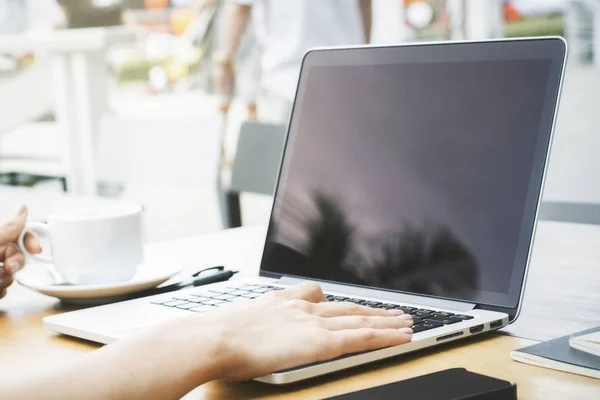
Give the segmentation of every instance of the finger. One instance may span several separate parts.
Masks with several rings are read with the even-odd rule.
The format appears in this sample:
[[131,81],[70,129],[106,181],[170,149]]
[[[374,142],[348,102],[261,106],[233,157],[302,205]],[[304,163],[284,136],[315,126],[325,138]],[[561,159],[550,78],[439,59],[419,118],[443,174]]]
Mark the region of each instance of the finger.
[[21,249],[13,242],[9,242],[11,243],[7,243],[2,254],[5,260],[15,255],[16,254],[21,253]]
[[381,329],[394,329],[409,328],[413,326],[413,320],[411,315],[402,315],[400,316],[389,316],[385,317],[379,316],[347,316],[327,318],[321,319],[320,323],[323,328],[336,331],[343,330],[364,328]]
[[400,315],[405,314],[400,310],[388,310],[377,308],[373,308],[348,302],[326,302],[315,305],[314,310],[315,314],[322,317],[332,317],[356,315],[373,316],[381,316]]
[[27,232],[24,239],[25,248],[31,253],[33,254],[37,254],[42,252],[42,248],[40,244],[39,240],[36,235],[32,234],[31,232]]
[[352,330],[343,330],[332,332],[333,336],[332,340],[331,353],[323,356],[326,359],[352,353],[367,351],[404,344],[410,341],[412,337],[412,329],[408,328],[396,329],[379,329],[363,328]]
[[7,290],[5,286],[4,288],[0,289],[0,299],[5,297],[7,293]]
[[10,286],[14,281],[14,279],[12,275],[10,274],[6,274],[1,278],[0,279],[0,288],[4,288],[4,289]]
[[18,252],[6,258],[4,262],[6,271],[11,275],[17,272],[23,268],[25,264],[25,258],[22,252]]
[[27,210],[25,206],[23,206],[18,215],[14,217],[8,221],[2,226],[0,226],[0,246],[11,242],[16,242],[24,228],[25,223],[27,216]]
[[326,302],[327,300],[320,286],[314,282],[306,281],[299,284],[290,287],[283,290],[276,291],[275,294],[276,296],[283,297],[287,299],[298,299],[316,303],[321,302]]

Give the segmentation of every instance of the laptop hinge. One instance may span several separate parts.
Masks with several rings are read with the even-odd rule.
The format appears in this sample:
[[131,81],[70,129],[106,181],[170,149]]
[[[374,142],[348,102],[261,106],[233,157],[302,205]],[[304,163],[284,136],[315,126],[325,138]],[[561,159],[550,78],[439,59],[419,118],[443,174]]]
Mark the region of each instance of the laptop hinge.
[[[319,282],[324,292],[336,292],[359,297],[365,297],[374,298],[380,300],[385,300],[394,302],[427,306],[435,308],[455,310],[464,312],[474,309],[477,304],[460,301],[432,298],[423,296],[392,292],[381,290],[371,289],[346,285],[335,284],[326,282]],[[288,285],[295,284],[306,280],[306,279],[287,277],[281,277],[278,282]]]

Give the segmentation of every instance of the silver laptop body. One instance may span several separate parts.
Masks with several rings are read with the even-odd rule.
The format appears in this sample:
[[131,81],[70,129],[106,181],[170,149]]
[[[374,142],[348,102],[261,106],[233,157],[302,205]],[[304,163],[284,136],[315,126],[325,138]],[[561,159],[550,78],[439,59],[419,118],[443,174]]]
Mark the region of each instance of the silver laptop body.
[[393,46],[314,49],[308,52],[303,61],[259,276],[248,280],[236,280],[45,317],[43,326],[57,332],[101,343],[111,343],[153,325],[195,312],[207,312],[235,301],[249,301],[267,291],[283,288],[307,279],[319,281],[330,301],[351,301],[382,308],[401,307],[427,326],[415,330],[411,343],[276,372],[256,379],[265,383],[286,384],[499,329],[514,321],[519,314],[565,66],[566,44],[560,37],[468,42],[423,43]]

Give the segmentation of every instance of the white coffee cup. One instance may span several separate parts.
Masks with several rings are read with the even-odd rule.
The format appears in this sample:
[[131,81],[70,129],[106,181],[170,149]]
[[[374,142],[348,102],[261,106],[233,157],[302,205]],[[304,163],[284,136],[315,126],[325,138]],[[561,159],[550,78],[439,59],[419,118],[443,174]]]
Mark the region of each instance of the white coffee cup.
[[[47,223],[29,221],[19,239],[19,245],[25,254],[32,259],[51,264],[70,283],[82,285],[102,284],[126,281],[132,278],[143,261],[142,207],[137,206],[114,206],[103,211],[81,212],[63,212],[50,215]],[[27,231],[49,237],[52,256],[30,254],[24,247],[24,238]]]

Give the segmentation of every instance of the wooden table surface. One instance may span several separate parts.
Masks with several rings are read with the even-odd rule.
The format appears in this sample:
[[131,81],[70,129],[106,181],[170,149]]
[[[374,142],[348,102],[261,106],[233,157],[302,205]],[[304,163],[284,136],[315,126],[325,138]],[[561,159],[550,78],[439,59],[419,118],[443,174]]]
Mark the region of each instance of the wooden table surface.
[[[600,399],[600,380],[560,372],[519,363],[509,359],[510,350],[537,343],[533,340],[498,334],[490,335],[446,345],[412,355],[404,356],[286,387],[276,387],[254,382],[229,383],[211,382],[190,393],[185,399],[295,398],[300,399],[323,398],[455,367],[459,367],[516,383],[520,399]],[[534,253],[528,289],[521,319],[507,330],[514,334],[521,332],[530,337],[540,336],[555,337],[600,324],[600,256],[600,227],[545,222],[541,224]],[[64,363],[98,347],[96,344],[58,335],[43,329],[41,320],[44,316],[71,310],[54,299],[35,293],[16,284],[0,303],[0,371],[26,375],[33,368]],[[243,260],[255,266],[260,255],[261,231],[242,231],[233,234],[244,247],[238,252],[228,252],[228,265],[235,265]],[[190,245],[195,239],[188,239],[156,247],[164,251],[174,251],[177,246],[188,251],[182,257],[198,254],[199,247]],[[199,240],[205,248],[214,247],[228,234],[216,234]],[[218,262],[212,255],[203,260],[208,264]]]

